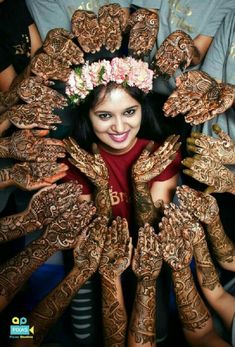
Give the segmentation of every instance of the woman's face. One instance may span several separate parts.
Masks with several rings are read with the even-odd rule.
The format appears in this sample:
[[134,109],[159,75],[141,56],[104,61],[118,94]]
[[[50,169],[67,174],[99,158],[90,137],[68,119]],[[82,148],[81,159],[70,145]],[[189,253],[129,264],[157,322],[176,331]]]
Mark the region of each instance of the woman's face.
[[89,115],[93,128],[95,134],[107,151],[115,154],[121,154],[126,152],[133,147],[137,139],[137,134],[140,128],[142,115],[141,106],[139,102],[132,97],[122,88],[116,88],[111,90],[111,92],[106,95],[100,103],[99,101],[94,108],[90,110]]

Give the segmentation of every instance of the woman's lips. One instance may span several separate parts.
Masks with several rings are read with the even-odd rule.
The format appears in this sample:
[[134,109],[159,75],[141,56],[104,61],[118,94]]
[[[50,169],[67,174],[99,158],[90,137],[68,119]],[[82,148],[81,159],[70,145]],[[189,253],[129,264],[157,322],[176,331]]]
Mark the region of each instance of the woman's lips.
[[117,142],[121,143],[119,142],[124,142],[127,138],[129,134],[129,131],[127,131],[127,132],[119,134],[109,134],[110,138],[114,141]]

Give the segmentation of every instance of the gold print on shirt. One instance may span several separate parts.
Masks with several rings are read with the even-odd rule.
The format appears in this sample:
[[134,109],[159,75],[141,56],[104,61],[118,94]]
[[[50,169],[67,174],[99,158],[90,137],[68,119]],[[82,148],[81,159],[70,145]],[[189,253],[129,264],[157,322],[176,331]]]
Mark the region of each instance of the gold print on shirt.
[[110,189],[109,188],[109,193],[111,201],[111,204],[112,206],[117,205],[120,203],[124,202],[128,203],[129,201],[127,194],[123,192],[119,192],[115,191],[112,190],[112,185]]
[[234,59],[235,59],[235,43],[233,42],[231,46],[229,55]]
[[22,38],[20,43],[17,45],[13,46],[13,47],[15,50],[15,54],[18,55],[27,55],[25,56],[30,57],[31,53],[30,40],[29,36],[26,34],[22,34]]
[[96,13],[98,13],[98,11],[101,6],[110,4],[110,2],[109,0],[103,1],[95,0],[91,0],[89,1],[82,1],[80,5],[79,6],[75,8],[74,6],[68,6],[68,10],[70,17],[71,18],[74,12],[79,9],[80,10],[92,11]]
[[183,6],[180,4],[180,0],[167,0],[169,1],[170,15],[171,23],[176,25],[178,28],[179,29],[186,31],[187,33],[191,33],[195,31],[194,27],[192,25],[188,24],[186,20],[187,18],[192,16],[192,9],[188,6]]

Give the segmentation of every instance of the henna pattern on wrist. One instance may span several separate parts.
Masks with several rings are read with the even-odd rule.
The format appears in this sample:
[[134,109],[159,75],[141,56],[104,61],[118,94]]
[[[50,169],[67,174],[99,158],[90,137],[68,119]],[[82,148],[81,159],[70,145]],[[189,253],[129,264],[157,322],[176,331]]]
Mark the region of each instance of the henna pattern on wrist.
[[145,223],[149,223],[151,226],[154,223],[157,215],[156,211],[157,212],[152,199],[150,191],[146,182],[142,184],[136,184],[134,187],[134,198],[136,209],[136,214],[137,222],[139,226],[143,226]]

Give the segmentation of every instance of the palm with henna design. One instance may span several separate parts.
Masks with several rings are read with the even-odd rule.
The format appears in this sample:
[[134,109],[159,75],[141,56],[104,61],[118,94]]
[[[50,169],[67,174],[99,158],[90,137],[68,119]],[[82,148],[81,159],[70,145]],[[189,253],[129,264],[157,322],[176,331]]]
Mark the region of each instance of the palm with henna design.
[[195,190],[185,185],[181,186],[178,186],[176,190],[176,194],[178,198],[180,205],[183,209],[187,210],[202,222],[208,224],[212,222],[218,217],[219,213],[219,208],[216,200],[212,195]]
[[56,130],[56,125],[61,123],[60,117],[56,115],[52,114],[52,107],[48,105],[42,106],[37,103],[31,103],[29,104],[21,104],[13,106],[7,111],[2,115],[6,117],[13,125],[20,129],[32,129],[37,127],[44,129],[51,129]]
[[43,162],[39,163],[35,162],[24,162],[15,164],[12,168],[8,169],[8,180],[9,180],[8,184],[14,185],[24,190],[30,191],[40,189],[49,186],[53,183],[61,179],[66,175],[66,171],[68,170],[68,166],[62,163]]
[[193,156],[195,157],[189,158],[185,158],[182,162],[188,169],[183,170],[184,173],[192,177],[200,182],[210,186],[204,191],[208,193],[217,192],[219,193],[228,192],[235,194],[235,174],[226,167],[219,162],[215,161],[209,157],[202,156],[198,155]]
[[149,224],[145,224],[144,227],[139,228],[138,235],[138,240],[137,247],[134,251],[134,255],[132,261],[132,269],[138,279],[138,280],[149,281],[155,280],[158,276],[160,272],[162,265],[162,256],[161,245],[158,239],[158,237],[155,233],[153,228]]
[[150,142],[143,151],[140,156],[136,162],[133,166],[132,171],[132,178],[136,184],[141,183],[146,183],[161,173],[173,160],[176,153],[180,146],[180,143],[178,143],[179,135],[170,135],[165,141],[158,149],[151,153],[153,149],[154,143]]
[[128,26],[130,29],[130,36],[129,41],[128,48],[134,56],[143,56],[149,54],[154,45],[158,33],[159,25],[159,21],[158,14],[147,9],[142,8],[138,9],[133,13],[131,15],[128,22]]
[[49,82],[44,80],[40,77],[36,76],[32,76],[23,80],[18,87],[17,92],[21,99],[27,103],[42,103],[53,108],[62,108],[67,105],[67,101],[65,97],[61,94],[49,87],[48,84],[50,85],[54,82]]
[[84,53],[72,40],[75,36],[73,34],[62,28],[56,28],[49,31],[48,32],[43,44],[43,51],[47,53],[50,57],[59,61],[60,61],[67,66],[74,65],[78,65],[84,63],[84,57],[83,59]]
[[103,33],[104,42],[103,43],[107,50],[113,52],[120,48],[122,41],[122,32],[125,30],[127,22],[125,12],[120,5],[115,3],[116,4],[111,4],[102,6],[99,10],[98,15],[98,20],[99,26]]
[[108,170],[100,154],[99,154],[97,145],[93,143],[93,155],[87,152],[83,149],[79,147],[75,140],[71,138],[67,139],[69,140],[64,140],[65,145],[68,152],[73,159],[69,158],[69,161],[88,177],[96,187],[108,187]]
[[85,53],[94,53],[99,51],[104,41],[104,34],[101,28],[100,28],[96,14],[90,11],[80,10],[76,10],[73,15],[71,20],[72,30],[73,33],[76,37],[79,44]]
[[124,218],[118,217],[114,220],[113,220],[111,225],[108,229],[103,251],[101,257],[99,268],[99,273],[108,279],[114,279],[122,274],[130,264],[130,260],[132,251],[131,239],[129,235],[129,231],[127,222]]
[[30,161],[43,162],[48,161],[52,162],[57,160],[57,158],[61,158],[65,157],[65,149],[63,141],[55,139],[49,138],[43,138],[50,132],[47,130],[20,130],[13,133],[11,137],[8,140],[8,146],[9,157],[25,161]]
[[31,72],[45,80],[58,80],[66,82],[68,80],[69,76],[72,71],[73,70],[69,68],[68,64],[66,64],[57,59],[53,58],[45,53],[41,53],[34,56],[31,61]]
[[191,37],[186,33],[180,30],[177,30],[169,35],[162,43],[159,48],[155,56],[153,64],[156,76],[163,75],[169,78],[173,75],[178,68],[183,68],[183,69],[187,68],[190,64],[193,58],[195,51],[194,43]]
[[213,131],[220,137],[218,138],[214,138],[201,133],[196,132],[192,132],[190,137],[187,140],[187,146],[188,150],[203,156],[207,156],[216,161],[218,161],[224,164],[228,164],[230,165],[235,164],[235,144],[229,135],[224,132],[216,123],[212,127]]

